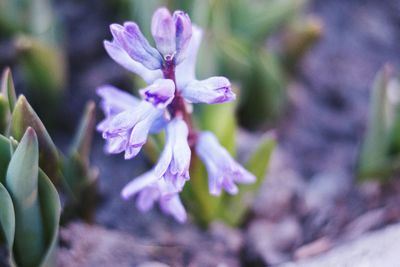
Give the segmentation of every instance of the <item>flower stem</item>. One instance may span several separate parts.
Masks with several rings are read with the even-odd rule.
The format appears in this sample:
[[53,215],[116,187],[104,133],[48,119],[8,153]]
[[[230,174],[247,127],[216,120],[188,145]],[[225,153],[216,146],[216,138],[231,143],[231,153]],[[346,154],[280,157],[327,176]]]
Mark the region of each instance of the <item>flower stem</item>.
[[163,69],[162,67],[163,74],[165,79],[169,79],[173,81],[175,85],[175,95],[172,103],[168,106],[168,110],[172,118],[179,116],[184,120],[188,127],[189,131],[188,141],[189,145],[193,151],[197,138],[197,133],[196,129],[194,129],[191,115],[188,111],[183,98],[179,91],[179,87],[178,89],[175,76],[175,64],[173,59],[169,59],[167,58],[164,62]]

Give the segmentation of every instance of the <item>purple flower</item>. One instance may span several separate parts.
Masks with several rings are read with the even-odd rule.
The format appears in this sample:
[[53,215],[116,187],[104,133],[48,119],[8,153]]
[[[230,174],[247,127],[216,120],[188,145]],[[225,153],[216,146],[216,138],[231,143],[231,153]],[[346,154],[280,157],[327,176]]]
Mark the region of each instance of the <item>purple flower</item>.
[[190,39],[192,35],[192,27],[190,19],[188,15],[182,11],[175,11],[172,17],[167,8],[163,7],[158,9],[154,14],[152,20],[151,31],[156,44],[157,49],[164,57],[164,59],[171,59],[175,58],[175,64],[179,64],[179,62],[183,60],[186,49],[189,43]]
[[222,188],[230,194],[237,194],[238,189],[235,183],[253,183],[256,181],[256,177],[245,169],[234,160],[226,149],[220,145],[216,137],[210,132],[204,132],[199,135],[197,144],[196,145],[196,152],[205,165],[209,176],[209,190],[211,194],[217,196],[221,194]]
[[132,59],[143,64],[147,68],[151,70],[156,70],[162,68],[162,58],[159,52],[149,44],[147,40],[141,32],[137,24],[133,22],[125,22],[123,26],[118,24],[112,24],[110,27],[113,36],[116,41],[126,52]]
[[163,111],[155,108],[149,103],[145,101],[141,101],[134,97],[111,86],[104,86],[97,89],[97,93],[102,99],[100,104],[106,116],[104,120],[98,124],[97,129],[103,133],[103,138],[107,140],[105,149],[107,153],[117,154],[125,151],[125,159],[130,159],[137,155],[146,141],[147,136],[153,125],[162,117]]
[[159,201],[160,208],[163,212],[172,216],[179,222],[184,223],[187,217],[186,212],[176,191],[175,187],[168,183],[163,179],[155,175],[153,171],[150,171],[136,178],[125,186],[122,191],[121,194],[124,199],[128,199],[137,194],[136,203],[137,208],[142,211],[147,211],[152,208],[155,202]]
[[169,79],[158,79],[148,87],[144,88],[139,91],[144,100],[145,100],[151,103],[157,108],[164,108],[171,103],[174,97],[175,89],[175,85],[173,81]]
[[178,191],[182,190],[185,183],[189,178],[189,171],[191,155],[191,151],[187,141],[188,137],[188,128],[185,122],[180,118],[175,118],[167,124],[166,133],[166,142],[165,147],[156,166],[155,167],[154,172],[157,177],[164,177],[165,180],[173,185]]
[[229,102],[235,100],[236,98],[235,94],[231,91],[231,87],[230,83],[228,79],[224,77],[212,77],[205,80],[200,81],[194,80],[188,83],[188,85],[182,90],[182,94],[185,99],[190,102],[195,103],[206,103],[211,104]]
[[230,82],[227,78],[219,76],[213,77],[200,81],[195,78],[195,68],[197,56],[202,37],[202,33],[201,29],[195,26],[192,26],[192,35],[187,52],[186,59],[179,64],[176,69],[176,78],[177,86],[183,97],[188,101],[194,103],[206,103],[211,104],[229,102],[235,100],[236,96],[232,91]]

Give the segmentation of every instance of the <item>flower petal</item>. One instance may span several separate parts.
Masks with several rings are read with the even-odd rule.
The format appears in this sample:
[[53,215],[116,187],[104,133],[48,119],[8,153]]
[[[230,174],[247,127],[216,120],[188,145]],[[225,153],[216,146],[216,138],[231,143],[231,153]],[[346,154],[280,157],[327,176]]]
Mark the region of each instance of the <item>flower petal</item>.
[[107,52],[112,59],[122,66],[128,70],[133,72],[137,74],[147,83],[151,83],[155,80],[162,77],[162,70],[151,70],[147,68],[142,64],[132,59],[116,40],[112,41],[114,42],[104,41],[104,46]]
[[170,13],[168,9],[163,7],[156,10],[152,17],[151,30],[157,48],[164,57],[165,58],[168,56],[172,57],[175,53],[176,49],[176,33],[175,24]]
[[235,161],[233,159],[225,148],[220,145],[216,137],[210,132],[204,132],[199,135],[196,147],[196,152],[199,157],[205,164],[209,178],[209,190],[212,195],[220,195],[222,188],[230,194],[237,194],[238,189],[235,183],[252,183],[256,181],[255,176],[250,173],[241,166]]
[[187,216],[186,212],[178,195],[179,194],[174,194],[176,195],[161,198],[160,202],[160,206],[162,210],[164,213],[172,215],[178,222],[183,223],[187,220]]
[[211,104],[229,102],[235,100],[236,96],[231,90],[231,86],[228,78],[216,76],[218,77],[212,77],[205,80],[199,81],[192,81],[182,90],[182,94],[185,99],[193,103],[206,103]]
[[103,103],[102,107],[105,106],[109,109],[113,109],[117,110],[122,111],[129,109],[130,109],[136,106],[140,103],[140,99],[137,98],[132,95],[117,88],[111,85],[102,85],[96,89],[97,95],[99,95],[102,99],[102,103]]
[[151,103],[157,108],[164,108],[171,103],[174,97],[175,89],[175,85],[173,81],[169,79],[159,79],[154,82],[154,83],[147,87],[142,89],[139,91],[144,100]]
[[177,89],[181,90],[183,88],[191,81],[195,79],[195,68],[197,60],[197,56],[199,48],[201,43],[203,32],[198,26],[192,25],[192,35],[189,44],[187,48],[185,59],[178,64],[176,68],[176,75]]
[[113,36],[132,59],[144,65],[147,69],[154,70],[161,69],[162,65],[162,58],[158,51],[150,45],[140,30],[136,23],[132,22],[125,22],[123,27],[117,24],[110,25]]
[[189,46],[190,40],[192,36],[192,26],[190,18],[185,12],[178,10],[176,11],[175,11],[173,15],[173,19],[175,23],[176,31],[176,64],[179,64],[185,58],[186,54],[187,47]]
[[121,192],[121,196],[125,199],[127,199],[133,196],[139,192],[140,191],[149,186],[158,180],[159,178],[154,175],[152,171],[150,171],[145,173],[134,179],[126,185],[125,186]]

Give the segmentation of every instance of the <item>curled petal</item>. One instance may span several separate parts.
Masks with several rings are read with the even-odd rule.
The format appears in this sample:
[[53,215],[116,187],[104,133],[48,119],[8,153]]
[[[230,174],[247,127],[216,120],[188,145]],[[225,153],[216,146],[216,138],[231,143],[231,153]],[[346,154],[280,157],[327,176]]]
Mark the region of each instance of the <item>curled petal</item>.
[[169,197],[165,197],[160,200],[160,206],[162,210],[164,213],[172,215],[178,222],[183,223],[187,220],[187,215],[184,207],[183,206],[178,194],[175,194]]
[[158,180],[159,178],[154,175],[153,172],[147,172],[136,178],[126,185],[121,192],[121,196],[125,199],[127,199],[133,196],[145,188],[149,186]]
[[136,203],[137,208],[142,211],[146,211],[153,207],[154,203],[158,200],[161,210],[165,213],[171,215],[179,222],[184,222],[187,216],[185,210],[175,189],[165,182],[165,180],[154,175],[153,171],[150,171],[138,177],[125,186],[120,195],[125,199],[127,199],[137,194]]
[[177,10],[179,11],[175,11],[173,15],[173,19],[175,23],[176,31],[176,64],[179,64],[185,57],[187,47],[189,46],[190,40],[192,36],[192,26],[190,18],[185,12],[181,11]]
[[128,54],[116,40],[111,41],[113,42],[104,41],[104,46],[107,52],[112,59],[125,68],[130,71],[137,74],[147,83],[151,83],[155,80],[162,77],[162,70],[151,70],[147,68],[142,64],[138,62],[131,58]]
[[182,90],[182,94],[185,99],[193,103],[206,103],[211,104],[228,102],[232,101],[236,98],[235,94],[231,90],[231,86],[229,80],[224,77],[212,77],[205,80],[199,81],[192,81]]
[[126,137],[127,136],[118,136],[111,138],[107,139],[105,148],[105,152],[109,154],[116,154],[120,153],[125,150],[128,140]]
[[181,191],[186,181],[189,180],[189,170],[191,155],[191,151],[187,141],[188,137],[188,128],[185,122],[179,118],[175,118],[167,125],[166,134],[166,142],[165,147],[155,167],[154,172],[156,176],[163,177],[168,183],[174,187],[176,191]]
[[164,108],[171,103],[174,97],[175,89],[175,85],[173,81],[169,79],[159,79],[154,82],[154,83],[147,87],[139,91],[144,100],[145,100],[151,103],[157,108]]
[[116,24],[112,24],[110,27],[113,35],[116,40],[132,59],[142,64],[147,68],[151,70],[156,70],[162,68],[162,58],[158,51],[149,44],[145,37],[144,37],[136,23],[132,22],[126,22],[123,26]]
[[212,195],[220,195],[222,190],[223,189],[230,194],[237,194],[238,189],[235,183],[253,183],[257,180],[255,176],[247,171],[235,161],[233,159],[225,148],[220,145],[216,137],[211,132],[202,132],[199,136],[196,146],[196,150],[197,154],[204,163],[208,172],[209,180],[209,190]]
[[172,57],[175,53],[176,49],[176,44],[175,40],[176,33],[175,24],[171,15],[167,8],[163,7],[156,10],[152,17],[151,30],[157,48],[164,57],[168,56]]
[[186,53],[185,59],[182,60],[176,68],[176,77],[177,87],[179,90],[186,87],[186,86],[190,81],[195,80],[195,68],[197,60],[197,56],[199,48],[201,43],[203,32],[198,26],[192,25],[192,38],[191,36],[185,55]]

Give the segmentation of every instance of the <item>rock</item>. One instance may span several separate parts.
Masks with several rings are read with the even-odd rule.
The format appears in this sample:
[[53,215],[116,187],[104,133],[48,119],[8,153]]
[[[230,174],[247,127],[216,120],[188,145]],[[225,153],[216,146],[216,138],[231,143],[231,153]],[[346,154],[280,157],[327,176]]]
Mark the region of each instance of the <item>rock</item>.
[[279,265],[279,267],[338,267],[343,266],[362,267],[369,266],[390,267],[399,265],[400,233],[400,224],[389,226],[381,230],[367,234],[356,240],[341,245],[326,253],[313,258],[296,262],[292,262]]
[[332,244],[332,242],[329,238],[325,237],[321,238],[300,247],[294,252],[294,258],[297,260],[308,258],[322,253],[327,251],[331,248]]
[[377,228],[387,222],[386,217],[386,211],[383,207],[379,209],[371,210],[360,216],[349,224],[345,228],[343,236],[344,239],[353,239],[360,236],[366,232]]
[[277,223],[266,220],[256,220],[249,226],[246,237],[246,245],[245,249],[246,257],[249,261],[259,260],[262,264],[277,264],[289,260],[290,256],[290,251],[301,242],[301,229],[299,223],[293,218],[287,218]]

